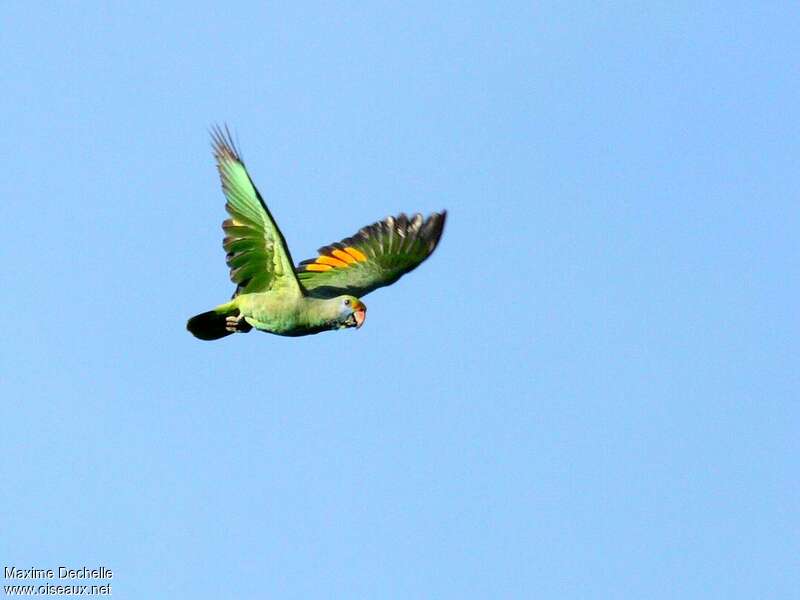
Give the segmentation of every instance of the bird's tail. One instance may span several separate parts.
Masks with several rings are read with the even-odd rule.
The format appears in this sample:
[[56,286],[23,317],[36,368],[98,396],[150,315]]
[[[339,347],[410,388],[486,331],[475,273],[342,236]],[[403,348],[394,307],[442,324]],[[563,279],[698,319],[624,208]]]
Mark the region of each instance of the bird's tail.
[[187,323],[187,330],[197,338],[204,340],[216,340],[234,333],[226,328],[226,317],[239,314],[234,301],[221,305],[210,311],[199,314],[189,319]]

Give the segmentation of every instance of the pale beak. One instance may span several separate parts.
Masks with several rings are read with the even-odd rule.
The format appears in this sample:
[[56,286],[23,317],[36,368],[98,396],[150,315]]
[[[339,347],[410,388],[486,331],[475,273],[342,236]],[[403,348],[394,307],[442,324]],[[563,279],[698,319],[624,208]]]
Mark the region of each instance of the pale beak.
[[360,328],[363,324],[365,320],[366,316],[366,307],[362,305],[363,306],[354,311],[353,315],[354,315],[356,322],[356,328]]

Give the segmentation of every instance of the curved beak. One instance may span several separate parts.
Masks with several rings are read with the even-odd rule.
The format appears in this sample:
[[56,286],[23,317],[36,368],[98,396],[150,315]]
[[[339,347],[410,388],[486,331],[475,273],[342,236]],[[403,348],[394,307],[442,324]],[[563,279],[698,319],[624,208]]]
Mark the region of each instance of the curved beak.
[[353,314],[355,318],[356,322],[356,328],[360,328],[363,324],[365,320],[366,316],[366,307],[364,304],[360,304],[356,306]]

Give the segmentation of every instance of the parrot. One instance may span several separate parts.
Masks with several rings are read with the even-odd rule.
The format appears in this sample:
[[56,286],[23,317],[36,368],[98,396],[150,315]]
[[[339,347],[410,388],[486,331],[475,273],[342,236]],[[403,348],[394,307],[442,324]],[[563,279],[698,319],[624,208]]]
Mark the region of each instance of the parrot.
[[229,217],[222,224],[224,235],[223,244],[231,280],[236,286],[231,300],[190,318],[186,326],[191,334],[200,340],[217,340],[235,333],[247,333],[253,329],[282,336],[297,337],[333,330],[361,327],[365,321],[367,308],[360,298],[376,289],[392,284],[426,260],[437,247],[443,232],[448,211],[435,212],[425,218],[420,214],[391,216],[360,229],[356,234],[320,248],[316,257],[295,264],[283,236],[264,200],[252,181],[228,128],[216,126],[211,129],[212,146]]

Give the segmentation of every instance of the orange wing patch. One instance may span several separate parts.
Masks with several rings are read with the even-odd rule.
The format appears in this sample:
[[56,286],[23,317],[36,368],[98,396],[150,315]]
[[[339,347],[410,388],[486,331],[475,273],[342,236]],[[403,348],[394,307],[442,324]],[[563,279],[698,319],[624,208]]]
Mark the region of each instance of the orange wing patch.
[[367,256],[357,249],[351,246],[344,247],[345,252],[354,258],[359,262],[363,262],[367,261]]
[[333,267],[328,265],[315,263],[311,263],[306,265],[305,266],[305,270],[310,271],[322,272],[331,270]]
[[321,255],[316,259],[315,263],[318,264],[329,265],[333,267],[346,267],[349,265],[343,261],[333,257],[325,255]]
[[346,252],[342,250],[338,249],[334,249],[332,252],[333,256],[349,264],[352,264],[357,262],[356,258],[355,258]]
[[343,246],[339,245],[339,247],[329,246],[320,249],[320,254],[316,259],[312,259],[302,262],[301,265],[304,271],[320,272],[324,272],[336,269],[344,269],[356,265],[360,262],[365,262],[369,259],[363,252],[351,246]]

